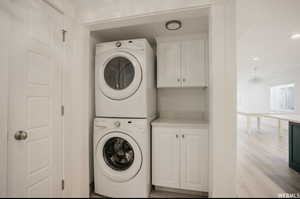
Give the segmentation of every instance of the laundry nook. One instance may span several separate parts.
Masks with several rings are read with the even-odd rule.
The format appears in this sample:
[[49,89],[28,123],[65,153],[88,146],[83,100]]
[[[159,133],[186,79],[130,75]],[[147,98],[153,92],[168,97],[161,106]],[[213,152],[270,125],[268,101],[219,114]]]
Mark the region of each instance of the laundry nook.
[[[178,193],[195,195],[208,196],[209,154],[209,24],[208,9],[203,9],[203,11],[191,16],[177,15],[177,20],[161,21],[131,26],[94,31],[93,35],[101,42],[96,44],[95,61],[95,95],[96,117],[94,121],[94,173],[95,193],[101,195],[112,197],[148,197],[151,192],[168,190],[174,194]],[[133,190],[129,187],[140,187]],[[114,191],[117,187],[118,191]]]

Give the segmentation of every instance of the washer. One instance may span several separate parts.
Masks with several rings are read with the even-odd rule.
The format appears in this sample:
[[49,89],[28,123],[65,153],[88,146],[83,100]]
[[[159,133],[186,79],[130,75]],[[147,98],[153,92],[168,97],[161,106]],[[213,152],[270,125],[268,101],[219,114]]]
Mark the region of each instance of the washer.
[[124,119],[102,118],[96,118],[94,121],[94,158],[95,192],[103,196],[121,198],[144,198],[148,197],[151,189],[150,174],[150,119]]
[[154,56],[152,48],[146,39],[137,39],[133,40],[128,40],[112,42],[99,43],[96,48],[95,86],[96,108],[96,117],[118,117],[143,118],[150,117],[156,114],[156,88],[155,79]]

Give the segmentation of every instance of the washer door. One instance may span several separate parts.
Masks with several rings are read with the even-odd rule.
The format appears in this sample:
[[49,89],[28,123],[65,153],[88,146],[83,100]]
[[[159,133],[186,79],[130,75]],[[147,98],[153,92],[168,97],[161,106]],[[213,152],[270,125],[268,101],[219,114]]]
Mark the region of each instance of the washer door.
[[98,73],[99,77],[99,81],[98,83],[100,88],[104,95],[111,99],[116,100],[122,100],[127,98],[133,95],[138,89],[141,83],[142,79],[142,73],[140,64],[134,56],[128,53],[124,52],[117,52],[107,58],[100,61],[100,65]]
[[96,154],[99,165],[103,172],[105,176],[116,182],[123,182],[128,181],[135,177],[141,169],[142,163],[142,154],[140,149],[137,143],[131,137],[124,133],[120,132],[111,132],[102,137],[97,146],[97,150]]

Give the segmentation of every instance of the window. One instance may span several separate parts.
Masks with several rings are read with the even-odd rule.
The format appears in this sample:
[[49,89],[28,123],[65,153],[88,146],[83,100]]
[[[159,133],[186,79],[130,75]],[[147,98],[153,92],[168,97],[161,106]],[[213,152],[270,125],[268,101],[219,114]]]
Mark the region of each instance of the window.
[[280,111],[284,112],[287,111],[295,111],[295,85],[293,84],[289,84],[287,85],[281,85],[273,87],[271,87],[271,97],[270,95],[271,101],[271,110],[274,111]]

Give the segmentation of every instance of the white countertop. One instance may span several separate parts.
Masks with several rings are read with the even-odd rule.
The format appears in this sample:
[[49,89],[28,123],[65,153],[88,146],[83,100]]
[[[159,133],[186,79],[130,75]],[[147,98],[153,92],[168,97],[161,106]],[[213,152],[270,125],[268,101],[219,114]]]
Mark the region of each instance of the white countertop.
[[209,127],[209,123],[206,121],[201,120],[197,119],[190,119],[172,118],[158,118],[152,122],[152,126],[157,127],[155,126],[166,127],[180,127],[197,128],[207,128]]

